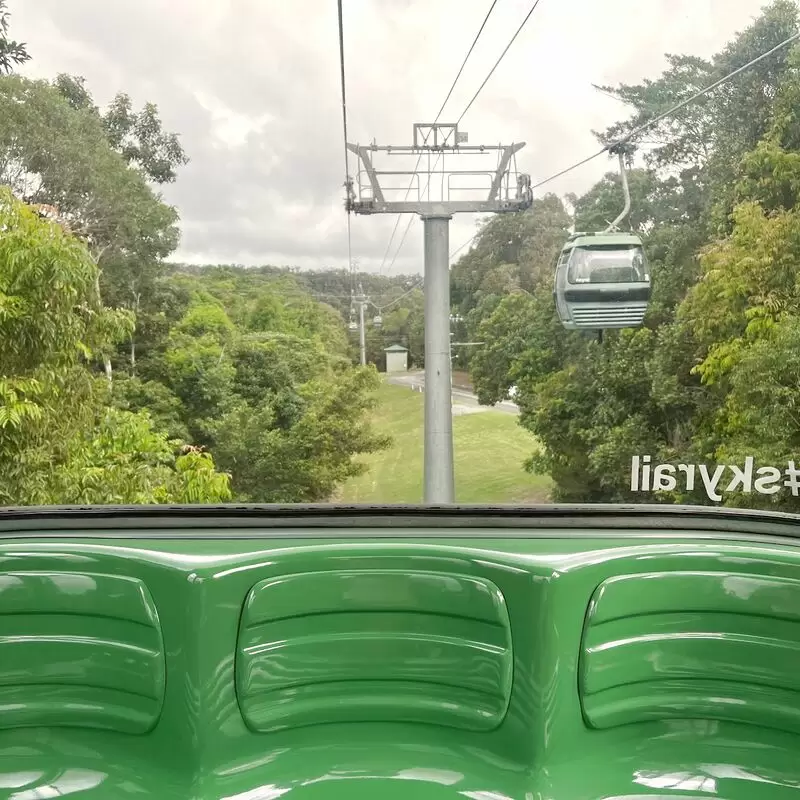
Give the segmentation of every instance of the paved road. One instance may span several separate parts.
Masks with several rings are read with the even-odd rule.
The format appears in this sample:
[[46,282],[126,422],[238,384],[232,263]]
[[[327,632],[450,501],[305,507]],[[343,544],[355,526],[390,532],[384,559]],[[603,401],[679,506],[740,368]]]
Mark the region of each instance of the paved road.
[[[470,413],[477,413],[491,411],[497,411],[512,414],[519,414],[519,407],[511,401],[504,401],[492,406],[481,406],[476,395],[464,389],[458,388],[452,388],[453,413],[456,415]],[[424,391],[425,381],[424,372],[411,372],[402,374],[392,375],[387,376],[388,382],[395,385],[404,386],[417,391]]]

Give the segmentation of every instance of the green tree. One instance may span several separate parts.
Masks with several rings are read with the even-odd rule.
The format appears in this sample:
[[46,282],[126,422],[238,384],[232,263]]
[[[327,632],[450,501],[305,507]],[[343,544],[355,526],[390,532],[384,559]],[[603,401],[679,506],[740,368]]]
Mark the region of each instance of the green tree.
[[[715,455],[720,463],[744,464],[747,457],[752,457],[756,465],[764,466],[785,464],[796,457],[800,443],[800,322],[800,316],[786,316],[770,330],[769,336],[756,341],[745,351],[730,374],[730,387],[725,399],[724,406],[717,418],[721,439]],[[797,499],[779,494],[768,496],[752,494],[729,495],[726,500],[729,504],[792,511],[797,511]]]
[[548,292],[541,290],[535,295],[519,292],[503,298],[492,313],[479,324],[477,335],[484,345],[478,349],[471,363],[471,371],[476,393],[481,403],[493,404],[507,397],[510,387],[524,381],[523,393],[562,365],[566,352],[568,339],[557,318],[551,296]]
[[82,76],[60,74],[52,83],[75,110],[91,112],[100,119],[112,149],[123,157],[126,163],[137,169],[149,180],[157,184],[171,183],[176,180],[178,167],[188,164],[188,159],[176,133],[164,131],[157,106],[149,102],[139,111],[134,111],[130,96],[123,92],[118,93],[103,112],[96,106]]
[[[548,334],[543,315],[513,296],[481,295],[482,277],[498,267],[498,261],[464,259],[463,268],[473,270],[465,305],[472,307],[487,346],[473,357],[473,375],[485,402],[497,400],[511,383],[519,385],[520,420],[540,441],[543,449],[532,457],[529,467],[550,472],[555,484],[554,499],[578,501],[710,502],[702,490],[633,495],[628,488],[631,455],[647,453],[660,462],[733,463],[750,453],[768,464],[788,459],[797,440],[794,343],[800,324],[797,272],[800,244],[797,206],[800,190],[799,55],[784,50],[647,133],[658,144],[647,157],[648,169],[631,171],[633,206],[630,225],[644,237],[655,288],[643,329],[606,333],[602,345],[557,329]],[[686,56],[670,56],[668,69],[656,80],[612,90],[633,108],[633,116],[604,132],[603,141],[614,140],[796,32],[798,7],[787,0],[778,0],[709,62]],[[609,175],[582,197],[573,199],[577,228],[598,229],[620,206],[619,176]],[[725,498],[724,502],[796,509],[797,499],[749,496]]]
[[14,41],[9,38],[9,22],[10,14],[7,9],[6,0],[0,0],[0,75],[12,72],[15,66],[20,66],[29,61],[31,57],[28,53],[25,43]]
[[178,452],[181,443],[169,440],[167,434],[154,429],[146,411],[135,413],[106,408],[89,434],[78,435],[67,444],[66,458],[55,466],[48,476],[44,490],[36,499],[39,504],[128,504],[221,503],[231,499],[230,476],[216,471],[212,456],[195,448],[184,447]]
[[177,134],[165,132],[156,105],[148,102],[140,111],[133,111],[131,98],[126,93],[118,93],[103,116],[103,123],[112,147],[121,154],[127,163],[142,171],[147,178],[158,184],[174,182],[177,176],[177,168],[188,163],[188,159],[181,145]]
[[[87,245],[100,268],[97,274],[98,289],[107,305],[126,308],[136,314],[144,307],[148,307],[162,270],[161,261],[174,250],[178,243],[177,211],[162,202],[147,183],[146,179],[112,148],[101,118],[92,109],[74,108],[58,89],[43,81],[33,81],[16,76],[0,77],[0,182],[10,186],[16,195],[26,202],[45,205],[47,212],[59,220]],[[135,361],[135,338],[132,330],[129,335],[131,360]],[[112,361],[106,357],[106,371],[110,374]]]
[[228,477],[216,472],[211,458],[193,451],[178,455],[180,444],[153,429],[148,415],[107,408],[108,389],[94,379],[86,366],[95,352],[103,352],[113,338],[124,334],[131,318],[102,306],[97,291],[97,267],[83,243],[66,233],[60,225],[42,219],[7,190],[0,191],[0,360],[0,503],[5,505],[52,504],[79,502],[217,502],[229,496]]
[[[647,139],[660,145],[650,151],[648,162],[657,167],[700,165],[715,161],[720,185],[731,176],[730,169],[741,155],[754,147],[766,131],[775,89],[787,70],[788,53],[784,50],[760,62],[717,90],[702,97],[648,130]],[[632,107],[633,113],[629,119],[612,126],[598,136],[605,142],[612,142],[652,119],[788,38],[798,31],[798,11],[794,0],[774,0],[746,30],[739,34],[710,61],[683,55],[666,55],[669,66],[657,80],[646,80],[637,85],[605,86],[599,88],[614,95]]]
[[123,375],[114,380],[110,401],[113,407],[132,412],[147,411],[156,429],[167,433],[170,439],[188,441],[192,439],[189,427],[185,422],[186,409],[178,396],[171,391],[169,387],[157,380],[143,380],[134,376]]
[[[515,287],[532,291],[543,282],[551,284],[553,264],[568,232],[570,220],[561,200],[554,195],[550,194],[534,200],[531,208],[523,213],[496,215],[488,220],[480,230],[470,251],[460,258],[451,271],[452,303],[460,315],[466,316],[487,297]],[[487,274],[505,265],[513,265],[500,270],[503,276],[497,275],[487,281]]]
[[800,253],[800,217],[794,212],[778,212],[768,217],[758,204],[745,203],[736,208],[731,236],[708,247],[703,256],[703,279],[692,288],[679,312],[691,327],[702,350],[703,358],[695,370],[707,384],[721,381],[751,342],[764,337],[782,316],[798,307],[797,264]]
[[371,430],[368,420],[377,384],[372,370],[353,369],[348,356],[344,322],[336,310],[309,297],[294,278],[266,275],[233,268],[210,267],[179,271],[168,280],[163,295],[170,303],[168,328],[163,340],[140,365],[140,379],[117,382],[117,406],[134,411],[148,408],[162,428],[178,436],[185,429],[191,440],[205,446],[224,470],[231,474],[233,493],[238,500],[271,501],[326,499],[342,481],[361,470],[355,458],[387,443]]
[[242,398],[211,426],[215,453],[221,465],[232,472],[234,489],[238,499],[257,502],[318,502],[327,500],[339,484],[351,477],[363,473],[364,466],[352,458],[356,454],[373,452],[388,445],[388,439],[376,435],[364,417],[374,406],[374,393],[380,380],[373,368],[348,369],[328,379],[313,380],[298,388],[293,407],[286,407],[289,398],[278,393],[268,394],[256,404]]

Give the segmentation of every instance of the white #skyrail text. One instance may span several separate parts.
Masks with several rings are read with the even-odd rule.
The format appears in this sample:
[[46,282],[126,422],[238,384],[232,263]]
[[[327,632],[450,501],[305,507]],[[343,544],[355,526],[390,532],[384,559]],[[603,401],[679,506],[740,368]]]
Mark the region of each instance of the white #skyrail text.
[[774,495],[787,488],[794,497],[800,496],[800,467],[796,466],[794,460],[788,460],[785,467],[765,466],[756,467],[754,456],[745,457],[744,465],[721,464],[710,467],[704,464],[652,464],[650,455],[632,456],[630,478],[630,487],[632,492],[651,492],[683,490],[691,491],[702,486],[711,501],[721,501],[724,493],[741,492],[746,494],[754,492],[763,495]]

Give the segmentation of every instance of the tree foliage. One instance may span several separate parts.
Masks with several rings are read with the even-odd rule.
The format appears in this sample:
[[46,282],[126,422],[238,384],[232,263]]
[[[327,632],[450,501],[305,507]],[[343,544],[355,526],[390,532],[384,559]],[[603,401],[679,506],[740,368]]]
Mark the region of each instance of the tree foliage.
[[[800,210],[800,49],[779,51],[646,134],[657,146],[648,153],[645,167],[630,172],[633,211],[626,224],[644,237],[654,282],[654,294],[643,329],[607,332],[601,344],[563,330],[554,319],[552,298],[546,288],[525,298],[511,282],[483,291],[485,275],[519,275],[525,259],[509,249],[477,247],[454,267],[453,292],[469,289],[457,302],[472,313],[475,330],[486,345],[472,357],[471,369],[480,398],[493,403],[517,384],[522,424],[537,436],[543,448],[531,456],[530,468],[548,472],[555,482],[554,499],[593,502],[711,502],[701,487],[633,494],[630,488],[631,456],[648,454],[657,463],[743,464],[748,455],[758,464],[779,466],[794,457],[800,434],[800,395],[796,351],[800,326]],[[632,115],[599,135],[611,142],[798,31],[798,8],[791,0],[774,0],[751,25],[709,61],[681,55],[669,55],[667,70],[656,80],[605,88],[632,107]],[[601,230],[623,204],[618,177],[611,173],[581,197],[571,197],[576,230]],[[760,495],[751,493],[724,494],[723,503],[797,510],[798,502],[791,494]],[[503,240],[507,221],[491,221],[481,235],[488,241]]]
[[52,83],[74,110],[90,112],[100,120],[111,148],[122,156],[126,164],[135,168],[149,180],[157,184],[174,182],[177,177],[177,169],[189,162],[177,133],[164,131],[158,108],[154,103],[147,103],[140,111],[135,111],[130,96],[120,91],[103,112],[96,106],[82,76],[60,74]]
[[97,383],[92,371],[93,354],[109,350],[130,329],[131,316],[103,306],[97,292],[97,267],[85,245],[55,223],[44,219],[6,190],[0,191],[0,344],[0,502],[7,505],[44,504],[220,501],[230,497],[229,478],[216,470],[211,456],[194,452],[179,453],[182,444],[153,428],[149,416],[107,406],[107,387]]
[[47,491],[36,499],[41,504],[160,504],[219,503],[231,500],[230,475],[216,471],[214,460],[209,453],[171,441],[166,433],[155,429],[147,412],[131,413],[106,407],[89,434],[78,434],[68,442],[66,457],[54,466],[47,480]]
[[[341,481],[361,470],[353,457],[386,444],[365,422],[376,381],[374,371],[351,368],[346,330],[339,310],[317,301],[293,275],[210,268],[200,273],[170,268],[163,261],[178,244],[177,212],[163,203],[151,185],[172,182],[186,159],[177,135],[165,132],[155,105],[135,111],[127,94],[119,93],[106,110],[97,108],[82,78],[60,74],[52,83],[13,76],[0,77],[0,181],[11,189],[0,196],[0,499],[5,504],[220,502],[231,499],[282,500],[326,499]],[[97,378],[99,361],[114,380],[109,384]]]
[[0,75],[12,72],[15,67],[23,65],[31,59],[25,43],[18,42],[9,38],[9,24],[10,14],[7,9],[6,0],[0,0]]
[[387,440],[373,431],[368,421],[378,380],[374,368],[353,368],[344,320],[331,306],[312,300],[299,280],[288,274],[229,267],[211,267],[200,270],[179,270],[162,282],[159,293],[165,300],[162,323],[137,362],[137,376],[116,382],[115,405],[128,411],[147,411],[164,429],[204,447],[230,476],[235,499],[257,502],[301,502],[327,500],[340,483],[362,470],[355,457],[386,446]]
[[162,202],[140,172],[130,167],[123,156],[111,146],[102,118],[90,108],[75,108],[55,86],[43,81],[34,81],[17,76],[0,77],[0,182],[10,187],[16,196],[28,203],[40,205],[51,218],[57,219],[87,246],[100,268],[99,280],[105,302],[134,310],[150,297],[157,279],[162,272],[161,261],[174,251],[178,241],[177,212]]
[[[10,504],[223,502],[230,499],[270,502],[327,500],[341,482],[362,471],[355,456],[384,447],[388,441],[374,432],[367,421],[378,380],[373,368],[355,368],[350,364],[344,320],[332,307],[314,301],[292,277],[256,275],[243,270],[213,268],[194,275],[179,271],[157,280],[150,311],[148,347],[142,349],[135,376],[125,358],[125,343],[135,321],[132,312],[105,307],[98,291],[99,269],[86,244],[6,191],[0,200],[0,372],[0,502]],[[117,376],[110,386],[96,376],[97,357],[114,355]]]

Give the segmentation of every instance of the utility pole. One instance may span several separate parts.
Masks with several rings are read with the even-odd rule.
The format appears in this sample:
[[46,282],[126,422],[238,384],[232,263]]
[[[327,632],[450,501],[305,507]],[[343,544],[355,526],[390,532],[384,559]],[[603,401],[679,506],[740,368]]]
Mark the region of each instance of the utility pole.
[[[458,130],[457,124],[419,123],[413,125],[413,145],[407,146],[356,145],[347,142],[347,148],[358,156],[357,194],[348,175],[346,209],[359,214],[419,214],[424,226],[425,358],[424,479],[425,503],[453,503],[455,499],[453,459],[450,336],[449,224],[454,213],[496,213],[521,211],[531,206],[532,198],[529,175],[518,174],[513,198],[510,179],[512,159],[525,144],[467,146],[467,134]],[[377,170],[372,158],[379,153],[394,156],[417,156],[417,167],[424,156],[437,155],[433,170]],[[408,176],[417,181],[417,199],[392,201],[386,199],[380,179],[386,176]],[[444,158],[455,156],[473,156],[484,159],[493,153],[499,157],[496,166],[481,165],[482,169],[445,170]],[[486,179],[489,185],[465,186],[451,182],[456,176]],[[469,192],[483,192],[482,199],[451,199],[451,194]],[[442,177],[438,197],[431,200],[431,180],[434,175]],[[420,176],[427,172],[428,182],[422,190]],[[440,159],[443,163],[440,171],[434,171]]]

